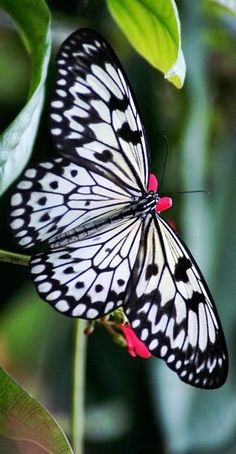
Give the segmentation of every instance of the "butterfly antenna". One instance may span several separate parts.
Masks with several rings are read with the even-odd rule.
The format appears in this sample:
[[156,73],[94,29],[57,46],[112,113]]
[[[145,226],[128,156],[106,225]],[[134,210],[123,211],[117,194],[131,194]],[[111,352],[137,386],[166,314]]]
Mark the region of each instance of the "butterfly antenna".
[[168,156],[169,156],[169,145],[168,140],[165,134],[163,134],[163,139],[165,143],[165,155],[164,162],[162,170],[162,172],[159,184],[159,188],[161,188],[163,182],[166,169]]
[[[163,135],[163,139],[165,143],[165,156],[162,172],[160,180],[159,187],[160,189],[164,180],[164,177],[167,165],[167,162],[169,154],[169,144],[167,136],[164,133]],[[209,196],[210,192],[209,191],[203,190],[199,189],[201,190],[195,190],[181,191],[177,191],[169,192],[169,194],[186,194],[201,193],[208,194]]]
[[209,196],[210,192],[206,190],[189,190],[187,191],[177,191],[169,192],[169,194],[186,194],[201,193],[208,194]]

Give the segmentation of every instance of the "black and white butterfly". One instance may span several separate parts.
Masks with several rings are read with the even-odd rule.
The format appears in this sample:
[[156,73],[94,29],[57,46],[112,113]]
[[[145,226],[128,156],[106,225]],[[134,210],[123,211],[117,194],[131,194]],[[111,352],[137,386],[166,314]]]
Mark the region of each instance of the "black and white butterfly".
[[11,226],[19,245],[26,248],[41,245],[43,252],[32,255],[30,271],[35,286],[41,298],[66,315],[88,319],[97,319],[122,305],[129,322],[139,338],[144,342],[152,354],[165,360],[168,366],[178,374],[181,380],[195,386],[205,388],[217,388],[225,382],[228,368],[227,350],[221,325],[214,303],[203,277],[191,254],[173,230],[155,210],[159,197],[157,192],[148,190],[148,180],[150,171],[148,146],[144,130],[133,94],[123,69],[113,51],[100,35],[90,29],[79,29],[64,42],[57,57],[57,69],[55,93],[50,109],[50,129],[56,145],[60,153],[60,157],[39,164],[26,170],[11,200]]

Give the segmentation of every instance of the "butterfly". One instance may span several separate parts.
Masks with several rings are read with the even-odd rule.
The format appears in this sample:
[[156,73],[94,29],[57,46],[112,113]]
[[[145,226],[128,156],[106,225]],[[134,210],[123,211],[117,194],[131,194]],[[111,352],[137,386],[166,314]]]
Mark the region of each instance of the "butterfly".
[[155,186],[154,190],[148,190],[150,167],[148,143],[136,101],[126,75],[118,59],[108,43],[95,31],[83,28],[73,33],[62,45],[57,56],[56,86],[50,108],[49,128],[60,156],[26,169],[11,199],[11,227],[18,244],[24,248],[39,247],[41,252],[33,253],[30,263],[30,271],[33,282],[41,298],[66,315],[90,320],[99,318],[122,306],[129,322],[139,339],[145,343],[152,355],[162,359],[184,382],[200,388],[217,388],[225,382],[228,369],[227,349],[221,324],[212,298],[205,281],[192,255],[169,224],[160,216],[158,209],[161,199]]

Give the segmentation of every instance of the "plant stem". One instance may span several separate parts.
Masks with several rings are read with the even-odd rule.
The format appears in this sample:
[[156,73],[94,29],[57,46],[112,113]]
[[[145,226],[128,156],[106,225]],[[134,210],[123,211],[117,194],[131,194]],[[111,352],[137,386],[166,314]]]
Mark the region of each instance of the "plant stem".
[[86,326],[86,320],[78,319],[75,323],[75,340],[74,359],[73,382],[72,409],[72,419],[71,423],[72,441],[74,452],[76,454],[83,454],[83,445],[85,422],[85,416],[84,412],[85,402],[85,376],[86,354],[86,344],[87,336],[83,334]]
[[30,260],[30,256],[19,254],[7,251],[1,250],[0,251],[0,261],[2,262],[6,262],[14,264],[20,264],[18,265],[28,266],[29,260]]

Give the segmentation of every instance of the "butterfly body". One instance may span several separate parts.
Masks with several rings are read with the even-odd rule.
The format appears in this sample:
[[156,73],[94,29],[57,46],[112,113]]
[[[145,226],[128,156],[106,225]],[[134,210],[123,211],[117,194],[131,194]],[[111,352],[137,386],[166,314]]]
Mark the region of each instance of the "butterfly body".
[[143,217],[147,213],[155,210],[159,199],[158,193],[153,191],[149,191],[148,193],[138,199],[133,201],[125,208],[109,217],[102,218],[96,221],[88,222],[82,225],[63,234],[55,235],[50,241],[50,238],[48,242],[52,248],[68,245],[76,241],[83,239],[96,232],[101,228],[105,226],[116,222],[125,218],[138,217]]
[[159,196],[155,178],[150,185],[150,159],[146,135],[132,90],[121,64],[111,48],[100,35],[90,29],[80,29],[71,35],[63,44],[57,57],[56,84],[50,110],[50,129],[60,157],[39,164],[26,170],[12,198],[11,226],[18,244],[25,248],[46,245],[45,252],[33,253],[30,263],[30,271],[33,282],[41,298],[65,315],[91,320],[99,318],[122,306],[132,328],[153,355],[163,359],[170,368],[185,382],[201,388],[217,388],[225,382],[228,370],[228,356],[222,327],[210,292],[200,270],[188,249],[172,228],[158,213],[164,209],[165,200]]

